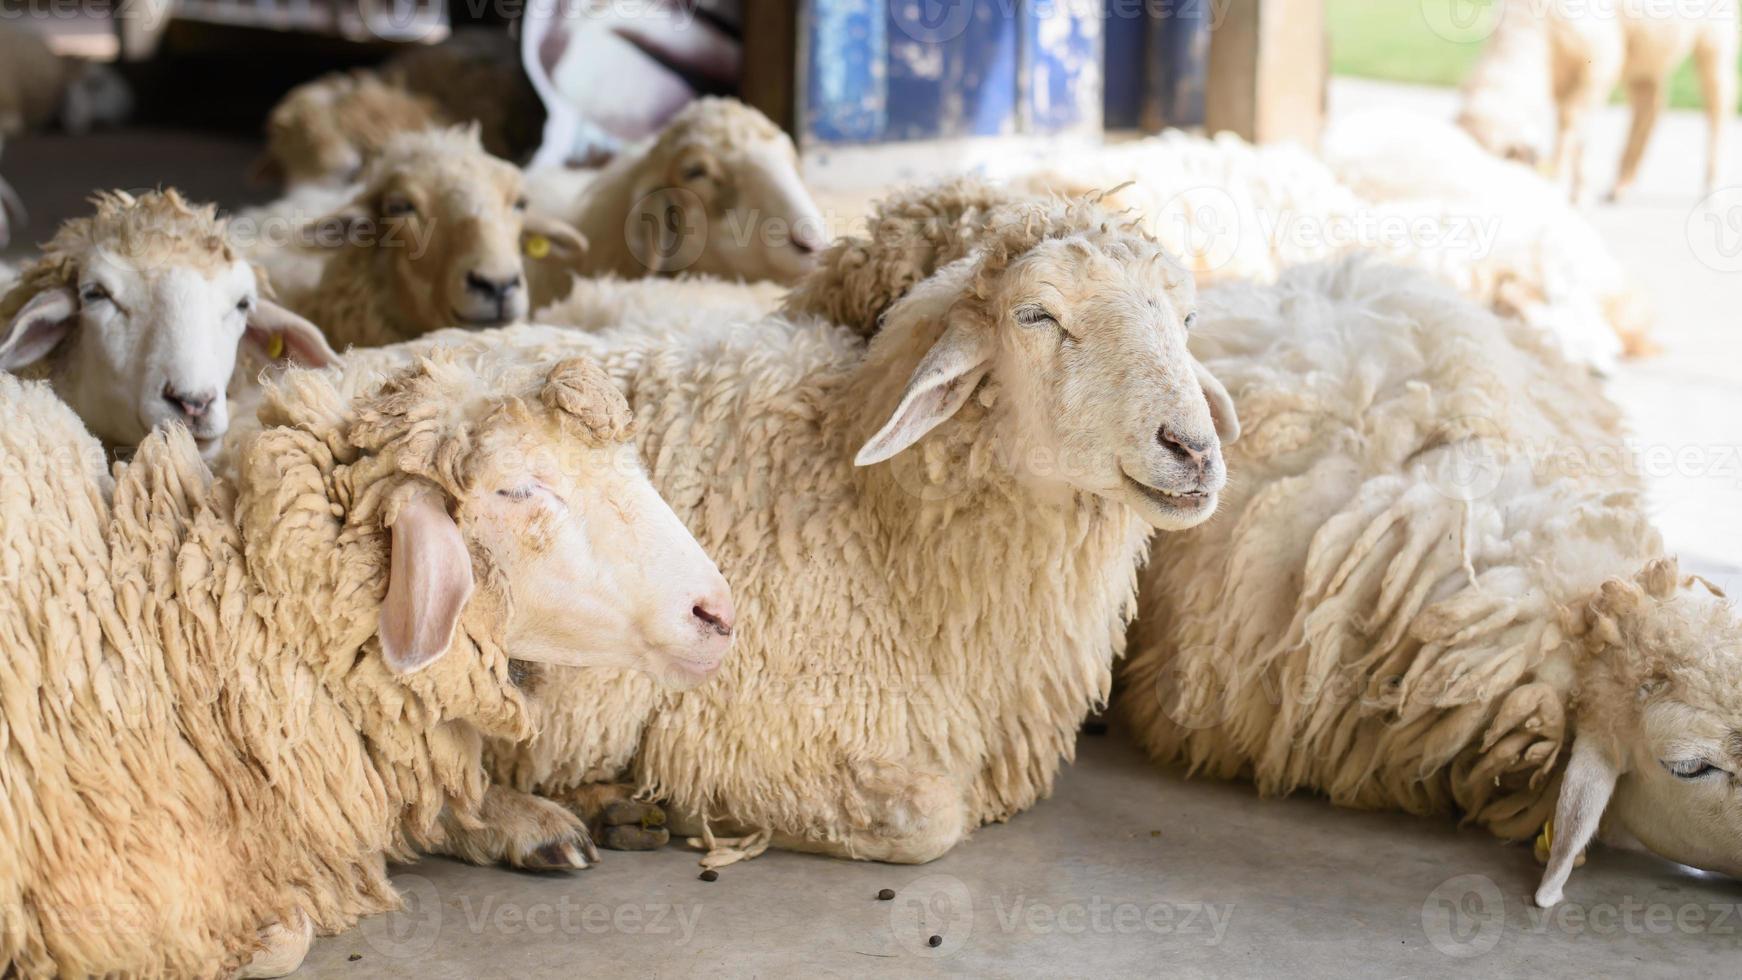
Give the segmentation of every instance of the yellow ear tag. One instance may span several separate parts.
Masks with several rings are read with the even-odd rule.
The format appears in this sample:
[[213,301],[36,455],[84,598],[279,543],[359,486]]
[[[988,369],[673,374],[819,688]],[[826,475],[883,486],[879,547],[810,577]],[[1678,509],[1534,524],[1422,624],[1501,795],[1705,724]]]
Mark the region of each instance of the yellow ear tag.
[[524,245],[524,254],[532,259],[539,260],[546,258],[551,253],[551,242],[548,237],[541,234],[532,234],[527,236]]
[[285,349],[285,342],[282,333],[273,333],[268,343],[267,350],[269,359],[276,360],[283,356]]
[[1534,844],[1534,856],[1539,863],[1546,865],[1552,850],[1553,838],[1553,820],[1552,815],[1545,823]]

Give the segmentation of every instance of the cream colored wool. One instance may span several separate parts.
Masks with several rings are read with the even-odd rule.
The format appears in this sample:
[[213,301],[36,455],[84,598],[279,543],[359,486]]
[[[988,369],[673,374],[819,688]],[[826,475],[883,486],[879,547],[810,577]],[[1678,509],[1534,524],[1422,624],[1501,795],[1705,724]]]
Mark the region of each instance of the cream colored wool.
[[447,655],[420,672],[394,676],[382,662],[376,632],[389,570],[389,523],[418,487],[461,493],[484,429],[530,412],[550,415],[568,438],[605,445],[627,437],[623,400],[592,369],[560,375],[440,357],[419,363],[349,407],[321,374],[295,371],[270,393],[262,415],[272,427],[245,442],[237,484],[213,482],[183,429],[155,432],[110,480],[98,445],[45,386],[0,376],[0,473],[0,573],[9,601],[0,610],[0,675],[0,907],[0,964],[24,975],[210,976],[234,970],[259,949],[258,929],[306,917],[327,934],[397,905],[383,861],[409,852],[403,833],[428,841],[445,806],[470,811],[487,788],[479,756],[483,737],[516,740],[532,731],[530,707],[500,640],[509,600],[498,582],[481,576]]
[[[907,314],[867,344],[848,330],[801,316],[699,325],[688,311],[673,310],[670,329],[637,323],[595,334],[547,326],[508,328],[489,337],[532,358],[588,351],[624,389],[637,413],[640,447],[659,490],[732,581],[738,613],[735,654],[705,688],[673,696],[628,673],[550,671],[550,702],[595,706],[543,717],[538,738],[524,749],[497,744],[496,772],[501,783],[563,799],[590,782],[628,778],[687,817],[708,817],[719,830],[771,832],[775,845],[867,859],[917,863],[937,858],[982,823],[1008,819],[1050,792],[1059,764],[1072,757],[1079,722],[1107,693],[1151,527],[1122,501],[1050,483],[1031,484],[1000,462],[1049,438],[1012,418],[1027,379],[990,377],[962,409],[913,448],[876,466],[854,468],[853,455],[890,415],[914,367],[939,336],[937,320]],[[948,301],[957,316],[982,316],[1006,266],[1035,249],[1110,256],[1140,268],[1162,257],[1152,242],[1093,207],[1027,204],[1003,212],[975,255],[915,289],[910,312]],[[352,371],[459,337],[447,331],[398,348],[360,352]],[[1171,287],[1151,292],[1185,308],[1189,278],[1172,271]],[[1059,281],[1075,282],[1080,270],[1044,268]],[[663,283],[622,284],[657,295]]]
[[[1615,742],[1643,781],[1659,768],[1638,722],[1641,707],[1669,693],[1735,724],[1742,719],[1736,684],[1742,624],[1698,579],[1675,576],[1651,523],[1616,411],[1591,381],[1514,323],[1488,315],[1416,272],[1360,260],[1292,269],[1271,287],[1227,286],[1205,292],[1194,351],[1235,395],[1245,434],[1229,455],[1234,479],[1218,518],[1193,531],[1155,539],[1116,708],[1151,755],[1215,777],[1253,779],[1264,794],[1312,789],[1345,806],[1453,813],[1506,839],[1533,837],[1556,807],[1556,794],[1574,733]],[[1643,837],[1654,819],[1621,816],[1617,821]]]
[[723,322],[756,321],[778,309],[787,292],[777,283],[728,281],[706,276],[681,276],[650,286],[640,280],[611,277],[578,279],[567,298],[534,314],[533,322],[559,325],[589,332],[634,328],[642,324],[660,333],[710,329]]

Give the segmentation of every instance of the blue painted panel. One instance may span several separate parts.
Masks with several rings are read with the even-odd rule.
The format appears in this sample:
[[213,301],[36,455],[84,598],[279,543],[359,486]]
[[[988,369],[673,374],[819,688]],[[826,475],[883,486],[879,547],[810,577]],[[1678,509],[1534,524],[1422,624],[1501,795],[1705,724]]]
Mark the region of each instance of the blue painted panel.
[[1016,131],[1016,78],[1021,6],[1013,0],[888,0],[888,140],[1007,134]]
[[1150,129],[1202,125],[1204,118],[1204,87],[1208,72],[1208,61],[1215,0],[1173,0],[1170,16],[1153,18],[1149,35],[1150,80],[1144,121]]
[[1103,74],[1104,78],[1103,123],[1107,128],[1134,128],[1139,127],[1144,108],[1146,91],[1145,65],[1150,19],[1144,14],[1145,4],[1133,4],[1130,0],[1104,0],[1105,13]]
[[811,139],[826,143],[870,142],[883,138],[887,125],[887,42],[884,0],[811,0],[800,14],[808,28],[804,62],[800,67],[804,79],[805,105],[804,130]]
[[1042,133],[1056,133],[1077,129],[1097,129],[1101,126],[1103,37],[1101,11],[1077,0],[1027,0],[1023,5],[1025,34],[1023,77],[1026,82],[1024,120],[1027,130]]

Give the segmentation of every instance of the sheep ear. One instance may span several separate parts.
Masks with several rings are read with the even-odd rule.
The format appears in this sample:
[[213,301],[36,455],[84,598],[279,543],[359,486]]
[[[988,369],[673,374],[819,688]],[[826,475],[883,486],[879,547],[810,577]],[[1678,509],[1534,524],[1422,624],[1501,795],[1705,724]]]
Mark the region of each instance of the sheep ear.
[[993,339],[989,330],[959,321],[948,327],[916,368],[891,418],[860,450],[855,458],[855,466],[868,466],[885,460],[906,449],[955,413],[966,402],[988,370],[993,353]]
[[14,316],[0,339],[0,370],[12,371],[33,364],[48,354],[63,340],[73,327],[78,306],[76,297],[70,288],[60,287],[39,292]]
[[522,236],[522,252],[534,261],[553,256],[577,267],[586,254],[590,244],[584,235],[566,222],[547,215],[530,212],[525,221]]
[[391,525],[391,561],[387,594],[380,613],[379,630],[383,660],[394,674],[406,674],[425,668],[441,657],[452,644],[460,616],[473,590],[473,575],[470,557],[462,535],[439,495],[427,492],[414,497],[402,507]]
[[1589,737],[1576,738],[1563,778],[1554,818],[1553,841],[1547,867],[1534,897],[1538,907],[1549,908],[1562,901],[1564,887],[1577,859],[1594,838],[1620,774],[1619,766]]
[[1194,370],[1209,407],[1219,440],[1225,446],[1237,441],[1242,431],[1234,403],[1223,384],[1206,368],[1194,358],[1193,362]]
[[285,358],[305,367],[326,367],[340,365],[343,360],[330,346],[320,329],[307,320],[273,302],[262,299],[248,318],[243,342],[260,357],[274,361]]

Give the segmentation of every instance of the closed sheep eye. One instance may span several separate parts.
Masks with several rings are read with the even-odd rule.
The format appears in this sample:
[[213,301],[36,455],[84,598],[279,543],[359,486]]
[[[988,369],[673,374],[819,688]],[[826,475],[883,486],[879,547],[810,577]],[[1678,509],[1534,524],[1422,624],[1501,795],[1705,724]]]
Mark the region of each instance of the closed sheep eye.
[[80,299],[83,304],[97,304],[110,301],[111,297],[107,290],[98,285],[88,285],[81,288]]
[[1677,777],[1686,780],[1693,780],[1700,779],[1726,771],[1699,759],[1689,760],[1663,760],[1662,764],[1666,770]]
[[383,216],[389,218],[406,217],[415,215],[417,211],[416,207],[408,200],[401,198],[389,198],[384,203],[382,209]]
[[694,165],[682,171],[681,178],[684,182],[693,182],[708,178],[708,172],[706,167],[702,165]]
[[497,495],[516,501],[523,501],[530,500],[534,493],[534,488],[529,485],[501,489],[497,490]]
[[1059,332],[1062,341],[1075,343],[1077,338],[1063,327],[1054,314],[1045,308],[1037,305],[1027,305],[1017,309],[1015,316],[1018,324],[1026,328],[1036,328],[1050,325]]
[[1185,316],[1183,323],[1184,328],[1189,331],[1194,327],[1198,317],[1197,311],[1192,311]]
[[513,203],[513,209],[517,212],[523,213],[527,211],[529,206],[528,198],[520,197]]

